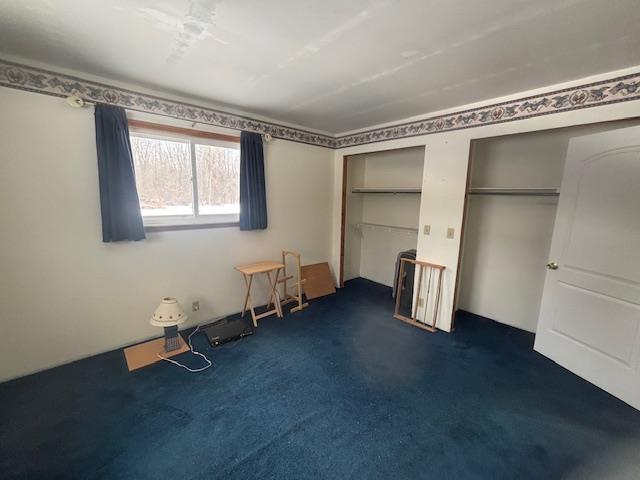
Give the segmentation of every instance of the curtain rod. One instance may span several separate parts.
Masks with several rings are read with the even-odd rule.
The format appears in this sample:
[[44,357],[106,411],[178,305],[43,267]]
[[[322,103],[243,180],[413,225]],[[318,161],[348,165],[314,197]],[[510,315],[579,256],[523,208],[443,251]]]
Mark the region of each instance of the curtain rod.
[[[156,130],[174,133],[179,133],[204,138],[211,138],[238,143],[240,140],[239,136],[220,134],[212,132],[203,131],[174,126],[159,124],[137,120],[129,120],[129,124],[134,127],[148,129]],[[65,102],[72,107],[77,108],[84,108],[97,105],[99,103],[86,100],[77,95],[72,94],[65,98]],[[267,133],[260,134],[266,142],[272,141],[272,135]],[[196,126],[200,122],[192,122],[192,128]]]

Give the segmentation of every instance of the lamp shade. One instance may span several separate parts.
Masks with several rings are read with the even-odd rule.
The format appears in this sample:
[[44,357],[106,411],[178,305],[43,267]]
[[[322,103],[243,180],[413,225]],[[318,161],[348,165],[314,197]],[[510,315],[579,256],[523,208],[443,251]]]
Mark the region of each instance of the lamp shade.
[[171,297],[164,297],[150,320],[151,325],[162,327],[169,327],[178,325],[182,323],[187,319],[187,315],[183,311],[180,305],[176,299]]

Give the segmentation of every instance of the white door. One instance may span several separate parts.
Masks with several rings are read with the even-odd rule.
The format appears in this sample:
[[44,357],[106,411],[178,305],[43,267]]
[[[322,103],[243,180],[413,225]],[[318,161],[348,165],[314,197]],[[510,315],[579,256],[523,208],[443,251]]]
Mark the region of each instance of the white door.
[[572,139],[569,145],[558,207],[534,348],[557,363],[635,407],[640,408],[640,127],[632,127]]

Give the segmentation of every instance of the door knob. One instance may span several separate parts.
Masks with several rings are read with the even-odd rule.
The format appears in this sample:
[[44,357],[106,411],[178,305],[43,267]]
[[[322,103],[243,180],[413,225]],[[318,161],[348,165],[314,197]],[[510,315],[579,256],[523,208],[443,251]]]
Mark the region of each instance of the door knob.
[[550,262],[545,266],[550,270],[557,270],[558,268],[558,264],[555,262]]

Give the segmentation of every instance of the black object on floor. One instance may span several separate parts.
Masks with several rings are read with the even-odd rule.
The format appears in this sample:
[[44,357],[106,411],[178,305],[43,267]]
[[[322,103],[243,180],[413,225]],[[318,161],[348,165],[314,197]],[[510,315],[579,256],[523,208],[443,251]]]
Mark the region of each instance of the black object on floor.
[[399,285],[401,286],[400,297],[398,304],[398,313],[409,318],[413,317],[412,309],[414,292],[415,264],[410,262],[404,262],[403,276],[400,278],[401,259],[405,258],[412,260],[416,260],[417,252],[416,248],[398,253],[395,269],[394,284],[392,293],[392,297],[395,301]]
[[[417,256],[417,249],[411,249],[409,250],[400,252],[397,256],[397,259],[395,264],[394,283],[391,297],[395,299],[397,291],[398,283],[402,281],[402,285],[410,298],[413,298],[413,280],[415,269],[415,265],[410,263],[405,264],[405,279],[400,279],[400,273],[401,259],[404,258],[416,260]],[[411,280],[409,285],[406,280]]]
[[[640,413],[532,350],[533,335],[466,313],[458,315],[455,333],[431,334],[394,319],[390,288],[357,278],[335,294],[314,300],[313,307],[281,318],[264,318],[251,340],[212,350],[204,336],[193,336],[194,348],[215,357],[216,366],[195,375],[164,362],[129,373],[120,349],[0,385],[0,477],[4,479],[154,479],[299,479],[536,479],[639,478],[640,459]],[[200,367],[200,360],[188,353],[174,357],[184,364]]]
[[215,347],[253,334],[253,331],[242,319],[238,318],[234,319],[224,318],[202,329],[210,344]]

